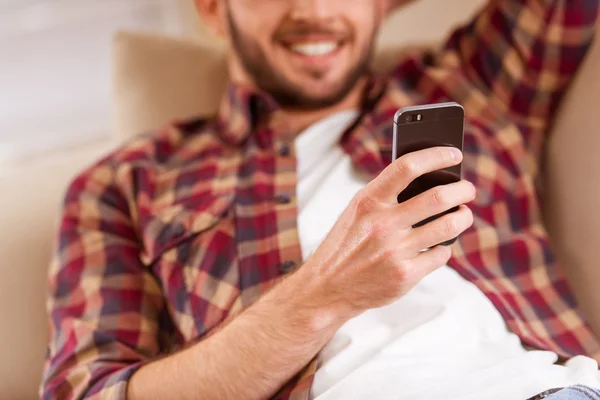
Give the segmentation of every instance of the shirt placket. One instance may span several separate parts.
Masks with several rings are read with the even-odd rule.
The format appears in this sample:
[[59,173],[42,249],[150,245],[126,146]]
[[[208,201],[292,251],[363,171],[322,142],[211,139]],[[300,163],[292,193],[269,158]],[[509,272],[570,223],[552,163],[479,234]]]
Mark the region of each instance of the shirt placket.
[[277,231],[276,238],[279,255],[279,271],[281,277],[294,271],[300,266],[302,259],[301,249],[299,235],[297,225],[298,209],[296,188],[297,184],[297,161],[294,147],[292,141],[291,134],[275,138],[274,148],[275,160],[274,189],[275,196],[274,201],[274,207],[276,214]]
[[236,231],[240,277],[240,287],[243,306],[248,306],[262,296],[282,277],[296,270],[301,264],[302,256],[297,227],[296,172],[296,158],[292,144],[293,137],[276,135],[276,131],[268,126],[263,126],[255,129],[246,147],[246,156],[239,173],[239,182],[236,209]]

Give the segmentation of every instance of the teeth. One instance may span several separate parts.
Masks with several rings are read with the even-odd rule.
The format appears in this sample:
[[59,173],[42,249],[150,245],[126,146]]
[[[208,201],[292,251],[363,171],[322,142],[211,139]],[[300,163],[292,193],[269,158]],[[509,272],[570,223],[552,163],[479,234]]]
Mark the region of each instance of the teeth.
[[320,42],[318,43],[307,43],[299,44],[291,46],[291,50],[298,53],[309,56],[321,56],[329,54],[336,50],[338,46],[338,44],[334,42]]

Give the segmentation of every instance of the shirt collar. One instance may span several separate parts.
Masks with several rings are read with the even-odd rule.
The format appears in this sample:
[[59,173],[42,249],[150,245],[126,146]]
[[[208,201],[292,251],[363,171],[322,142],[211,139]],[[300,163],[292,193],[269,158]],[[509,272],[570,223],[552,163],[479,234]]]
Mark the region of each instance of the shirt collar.
[[[386,152],[391,149],[392,143],[386,132],[382,132],[379,128],[389,121],[384,120],[387,116],[386,109],[393,106],[389,101],[387,94],[388,90],[387,80],[383,77],[372,75],[365,89],[361,103],[361,114],[353,126],[350,126],[341,142],[348,140],[353,136],[355,140],[368,144],[373,143],[382,152]],[[392,120],[390,118],[390,129]]]
[[[293,139],[292,135],[286,131],[285,122],[279,115],[280,108],[274,99],[269,95],[247,86],[230,83],[227,88],[220,105],[217,117],[217,121],[220,135],[224,141],[232,145],[241,145],[251,136],[255,138],[259,145],[264,148],[272,144],[273,138],[273,132],[284,135],[290,135],[289,139]],[[361,116],[346,131],[345,137],[353,131],[368,133],[370,127],[374,127],[377,122],[372,115],[386,91],[386,79],[372,75],[365,89],[361,107]],[[378,138],[377,142],[383,150],[392,145],[384,138]],[[361,126],[367,129],[356,129]]]
[[[219,125],[219,133],[226,142],[232,145],[239,145],[244,142],[249,136],[269,119],[271,114],[275,113],[279,108],[275,101],[268,95],[255,90],[246,86],[230,83],[227,88],[226,92],[221,101],[217,117],[217,122]],[[259,134],[257,138],[261,146],[266,146],[265,139]]]

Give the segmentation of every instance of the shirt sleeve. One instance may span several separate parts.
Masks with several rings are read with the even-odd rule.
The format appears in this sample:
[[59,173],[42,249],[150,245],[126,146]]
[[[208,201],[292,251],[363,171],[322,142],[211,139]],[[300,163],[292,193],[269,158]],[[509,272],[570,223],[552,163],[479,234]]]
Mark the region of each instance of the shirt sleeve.
[[158,323],[164,300],[158,283],[142,264],[139,257],[140,249],[127,202],[114,184],[114,169],[107,165],[100,165],[83,174],[72,183],[66,195],[54,260],[51,267],[48,306],[50,318],[50,342],[41,390],[42,399],[125,399],[128,380],[139,367],[158,354]]
[[470,80],[482,88],[496,102],[517,121],[526,123],[535,128],[543,127],[550,119],[570,81],[584,57],[594,35],[600,0],[491,0],[473,22],[455,31],[447,45],[446,62],[451,63],[458,62]]

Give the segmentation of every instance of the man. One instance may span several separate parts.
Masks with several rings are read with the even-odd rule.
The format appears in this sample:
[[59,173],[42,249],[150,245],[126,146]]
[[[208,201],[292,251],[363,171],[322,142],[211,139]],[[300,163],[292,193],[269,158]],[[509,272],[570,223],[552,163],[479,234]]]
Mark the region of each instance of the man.
[[[196,0],[205,22],[228,41],[228,65],[232,81],[215,120],[180,123],[129,143],[79,176],[68,189],[50,283],[51,343],[42,389],[43,398],[215,399],[398,398],[525,398],[547,396],[553,388],[579,384],[599,386],[600,343],[579,313],[567,283],[552,254],[542,222],[535,187],[545,134],[557,105],[590,44],[599,7],[599,0],[492,0],[471,24],[456,31],[440,54],[407,56],[388,78],[368,73],[377,31],[390,5],[384,0]],[[450,100],[464,105],[467,115],[463,169],[466,181],[440,187],[398,205],[395,197],[417,176],[462,162],[462,153],[443,147],[412,153],[391,164],[391,121],[398,107]],[[414,230],[413,224],[456,206],[460,210]],[[593,398],[594,389],[578,386],[570,391]],[[454,247],[434,246],[465,232]]]

